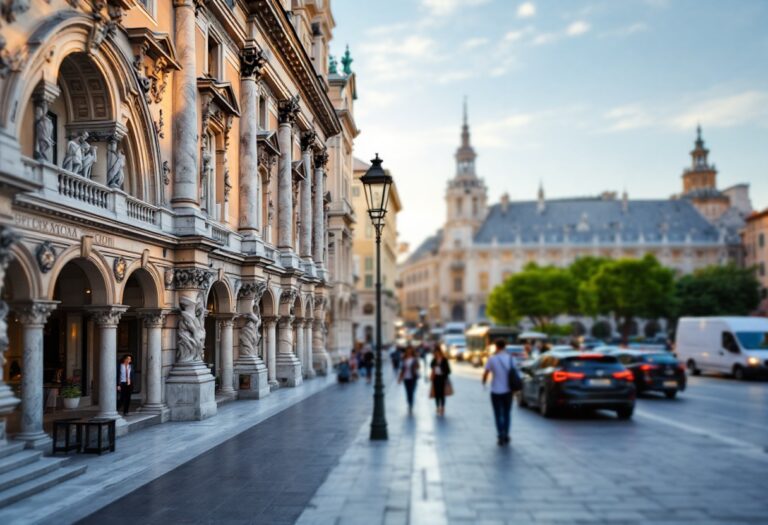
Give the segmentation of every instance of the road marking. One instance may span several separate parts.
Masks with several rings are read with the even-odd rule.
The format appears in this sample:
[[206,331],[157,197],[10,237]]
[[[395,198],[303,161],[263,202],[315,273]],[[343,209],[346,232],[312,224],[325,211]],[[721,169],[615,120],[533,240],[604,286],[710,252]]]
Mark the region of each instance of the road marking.
[[636,416],[669,426],[697,435],[710,438],[725,444],[736,447],[736,452],[748,455],[757,459],[768,460],[768,455],[765,448],[753,444],[745,441],[709,431],[705,429],[653,414],[644,410],[635,410]]

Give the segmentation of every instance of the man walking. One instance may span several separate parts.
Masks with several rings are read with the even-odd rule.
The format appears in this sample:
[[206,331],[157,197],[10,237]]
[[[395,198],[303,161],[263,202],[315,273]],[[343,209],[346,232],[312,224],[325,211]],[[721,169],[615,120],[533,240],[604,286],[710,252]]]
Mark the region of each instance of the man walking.
[[512,357],[505,351],[506,341],[500,339],[495,342],[495,352],[488,360],[481,380],[484,387],[490,374],[492,375],[491,386],[491,400],[494,412],[498,438],[498,445],[504,445],[510,442],[509,434],[511,421],[511,411],[513,394],[509,382],[509,373],[514,364]]
[[117,375],[117,389],[120,394],[120,406],[122,407],[123,415],[128,415],[130,406],[131,396],[133,391],[134,377],[132,362],[132,356],[126,354],[123,358],[118,368]]

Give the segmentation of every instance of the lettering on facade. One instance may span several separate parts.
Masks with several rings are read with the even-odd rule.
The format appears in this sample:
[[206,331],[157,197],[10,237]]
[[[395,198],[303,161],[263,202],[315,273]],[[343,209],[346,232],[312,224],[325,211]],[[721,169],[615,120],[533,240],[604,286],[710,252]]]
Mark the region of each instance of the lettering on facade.
[[20,213],[14,214],[14,221],[17,227],[47,234],[66,239],[79,240],[85,235],[93,237],[93,244],[104,247],[113,248],[115,244],[113,237],[99,233],[95,231],[64,223],[57,222],[42,218]]

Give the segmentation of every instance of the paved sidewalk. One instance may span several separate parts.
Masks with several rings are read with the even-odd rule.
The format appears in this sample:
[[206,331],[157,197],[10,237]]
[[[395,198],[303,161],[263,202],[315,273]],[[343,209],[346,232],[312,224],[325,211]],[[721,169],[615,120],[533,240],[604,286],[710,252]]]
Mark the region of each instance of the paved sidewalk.
[[[116,452],[100,456],[72,454],[72,464],[81,463],[89,466],[85,474],[42,493],[0,510],[0,524],[72,523],[109,504],[239,434],[337,383],[335,375],[313,379],[296,388],[283,388],[260,400],[240,400],[220,406],[216,417],[202,421],[177,423],[170,422],[145,429],[118,439]],[[201,491],[205,491],[205,480],[194,480]]]

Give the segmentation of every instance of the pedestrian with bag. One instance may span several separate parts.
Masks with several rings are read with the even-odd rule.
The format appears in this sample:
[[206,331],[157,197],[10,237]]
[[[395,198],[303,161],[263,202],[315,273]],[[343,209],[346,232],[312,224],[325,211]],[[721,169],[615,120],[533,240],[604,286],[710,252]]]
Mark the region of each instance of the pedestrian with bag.
[[488,359],[482,379],[483,387],[487,383],[488,375],[492,375],[491,386],[491,397],[498,437],[497,444],[501,446],[510,443],[509,431],[510,433],[512,400],[514,393],[520,390],[522,386],[522,382],[515,366],[512,356],[505,351],[506,341],[500,339],[495,342],[495,353]]
[[413,347],[409,346],[406,348],[399,375],[398,382],[405,384],[406,395],[409,408],[409,415],[413,410],[414,394],[418,380],[420,366],[418,358]]
[[444,416],[445,410],[445,400],[447,396],[452,395],[453,390],[450,378],[451,371],[449,363],[441,349],[436,347],[433,353],[433,358],[430,364],[431,373],[430,378],[432,384],[431,388],[430,397],[435,399],[437,414],[439,416]]

